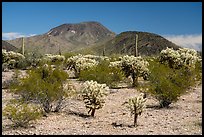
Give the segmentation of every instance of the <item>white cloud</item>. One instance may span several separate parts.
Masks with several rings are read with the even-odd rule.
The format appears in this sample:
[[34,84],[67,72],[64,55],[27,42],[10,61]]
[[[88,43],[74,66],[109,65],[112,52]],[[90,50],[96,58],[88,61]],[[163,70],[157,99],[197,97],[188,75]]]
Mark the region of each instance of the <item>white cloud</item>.
[[37,34],[28,34],[28,35],[16,32],[12,32],[6,33],[3,32],[2,35],[2,39],[6,40],[10,40],[22,37],[27,37],[34,36]]
[[198,51],[202,51],[202,34],[195,34],[193,35],[166,35],[164,36],[165,38],[179,46],[183,47],[190,48],[194,49]]

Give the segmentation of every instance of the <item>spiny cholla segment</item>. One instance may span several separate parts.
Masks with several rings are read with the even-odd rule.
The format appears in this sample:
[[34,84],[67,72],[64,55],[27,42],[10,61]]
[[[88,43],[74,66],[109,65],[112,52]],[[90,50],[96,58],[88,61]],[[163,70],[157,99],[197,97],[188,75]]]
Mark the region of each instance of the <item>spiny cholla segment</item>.
[[90,80],[92,81],[87,81],[84,83],[84,87],[82,91],[82,96],[87,108],[94,109],[98,109],[102,108],[104,103],[105,103],[104,97],[108,94],[109,87],[104,84],[99,84],[95,81]]

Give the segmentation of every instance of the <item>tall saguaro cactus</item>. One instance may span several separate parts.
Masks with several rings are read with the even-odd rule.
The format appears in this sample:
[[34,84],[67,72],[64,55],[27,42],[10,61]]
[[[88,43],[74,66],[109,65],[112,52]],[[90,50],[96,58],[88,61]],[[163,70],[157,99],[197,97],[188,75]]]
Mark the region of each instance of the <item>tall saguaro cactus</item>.
[[135,57],[139,56],[138,55],[138,47],[137,43],[138,39],[138,35],[136,33],[135,44]]
[[24,42],[24,37],[22,37],[22,53],[24,56],[24,45],[25,47]]
[[103,56],[105,56],[105,47],[104,45],[103,52]]
[[61,53],[61,49],[59,44],[59,55],[63,55]]

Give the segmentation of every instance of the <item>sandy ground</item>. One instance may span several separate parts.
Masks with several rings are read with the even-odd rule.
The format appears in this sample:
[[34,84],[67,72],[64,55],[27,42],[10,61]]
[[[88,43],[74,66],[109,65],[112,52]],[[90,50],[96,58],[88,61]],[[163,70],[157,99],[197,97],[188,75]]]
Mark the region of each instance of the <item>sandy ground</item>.
[[[106,97],[106,101],[104,106],[102,109],[96,110],[94,118],[90,117],[86,108],[82,100],[78,99],[70,99],[66,100],[67,107],[64,108],[61,113],[52,113],[47,116],[49,117],[43,117],[33,124],[28,128],[24,128],[12,129],[9,125],[11,124],[9,120],[3,117],[2,120],[2,135],[20,135],[18,134],[32,135],[36,134],[37,135],[202,135],[202,85],[199,85],[190,92],[180,97],[180,98],[176,103],[172,103],[168,109],[159,109],[156,107],[158,105],[158,101],[151,96],[147,96],[147,101],[146,103],[147,107],[143,113],[138,118],[138,125],[136,128],[132,126],[133,124],[133,116],[130,116],[130,114],[126,107],[122,104],[130,98],[139,95],[139,92],[132,88],[110,89],[110,94]],[[8,94],[4,88],[2,91],[2,106],[3,108],[7,101],[13,97],[13,95],[9,93]],[[8,79],[12,76],[13,72],[2,72],[2,82]],[[75,86],[79,91],[83,82],[72,79],[71,81]]]

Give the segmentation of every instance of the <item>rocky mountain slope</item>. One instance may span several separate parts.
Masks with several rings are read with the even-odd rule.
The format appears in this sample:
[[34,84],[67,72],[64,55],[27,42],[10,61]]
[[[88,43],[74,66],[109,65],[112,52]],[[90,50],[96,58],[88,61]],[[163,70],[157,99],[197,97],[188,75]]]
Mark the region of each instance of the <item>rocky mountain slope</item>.
[[[166,49],[166,47],[177,49],[180,47],[161,36],[156,34],[147,32],[131,31],[123,32],[117,35],[113,32],[109,30],[101,24],[97,22],[91,22],[84,22],[76,24],[64,24],[54,28],[44,34],[25,38],[25,48],[27,51],[34,50],[44,54],[45,53],[58,54],[59,52],[64,53],[70,52],[87,53],[101,55],[105,52],[105,55],[116,54],[125,54],[134,55],[135,47],[135,36],[137,33],[139,37],[138,40],[138,49],[139,55],[154,55],[158,54],[161,50]],[[22,38],[17,38],[17,39],[6,41],[12,44],[18,48],[20,48],[22,44]]]
[[17,48],[11,44],[3,40],[2,41],[2,49],[5,49],[7,51],[17,51],[19,49]]
[[138,51],[139,55],[146,55],[150,56],[151,55],[155,55],[159,54],[161,50],[166,49],[166,47],[177,49],[181,47],[169,41],[163,37],[159,35],[152,33],[146,32],[130,31],[126,31],[128,32],[123,32],[118,35],[113,39],[107,42],[99,47],[95,48],[95,49],[98,53],[102,53],[104,50],[106,55],[115,54],[125,54],[134,55],[135,49],[136,33],[138,36],[138,41],[137,43],[138,47]]
[[[115,37],[115,33],[112,32],[105,27],[101,24],[97,22],[81,22],[83,23],[73,24],[64,24],[59,26],[52,29],[46,33],[45,34],[28,37],[24,39],[25,43],[25,49],[30,50],[36,49],[39,51],[37,52],[46,53],[50,53],[55,54],[59,52],[59,50],[63,53],[67,52],[81,49],[91,45],[98,45],[102,44]],[[8,42],[14,45],[19,48],[22,44],[22,38],[18,38],[13,40],[9,40]]]

